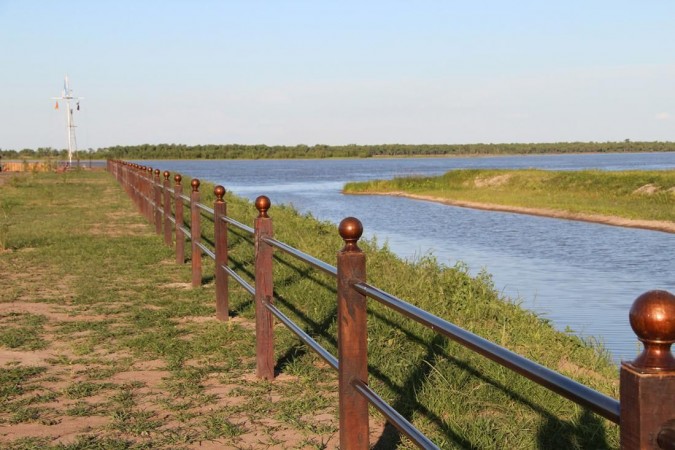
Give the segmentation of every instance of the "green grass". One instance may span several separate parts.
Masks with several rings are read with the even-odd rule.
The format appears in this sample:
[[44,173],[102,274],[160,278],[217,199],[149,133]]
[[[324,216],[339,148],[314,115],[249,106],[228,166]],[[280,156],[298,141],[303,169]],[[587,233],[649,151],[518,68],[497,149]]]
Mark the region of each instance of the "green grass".
[[593,170],[557,172],[531,169],[517,170],[484,170],[472,169],[450,171],[439,177],[404,177],[391,180],[379,180],[349,183],[344,188],[344,193],[385,193],[395,191],[435,197],[452,200],[469,201],[502,205],[559,210],[575,213],[587,213],[614,216],[635,219],[675,221],[675,171],[603,171]]
[[[250,324],[255,312],[250,296],[231,281],[230,310],[235,319],[225,324],[214,320],[213,263],[204,258],[204,286],[193,290],[176,287],[190,281],[189,265],[175,265],[173,253],[143,220],[109,174],[77,172],[66,175],[44,174],[29,176],[3,187],[2,196],[14,202],[5,252],[0,253],[0,303],[40,305],[41,314],[11,316],[16,328],[31,331],[50,355],[36,368],[24,362],[0,368],[1,422],[54,422],[64,418],[105,418],[105,424],[83,434],[66,447],[28,436],[11,443],[0,441],[10,448],[178,448],[213,439],[241,446],[249,434],[265,429],[262,445],[281,445],[291,429],[307,447],[333,448],[336,442],[336,375],[282,326],[276,326],[275,350],[281,377],[273,382],[255,380],[254,334]],[[374,303],[369,304],[369,345],[370,385],[443,448],[561,448],[610,448],[618,446],[618,427],[406,319]],[[445,267],[429,256],[408,264],[372,240],[361,245],[368,255],[368,281],[385,290],[616,398],[618,394],[617,370],[605,353],[573,336],[555,331],[547,322],[496,293],[488,274],[471,277],[464,266]],[[278,252],[275,256],[275,304],[332,352],[336,352],[335,281]],[[297,214],[291,207],[271,206],[276,238],[333,264],[342,243],[334,225]],[[229,237],[231,266],[250,280],[253,256],[250,238],[233,231]],[[251,203],[228,194],[228,214],[249,225],[257,213]],[[382,448],[407,448],[411,445],[387,428],[379,443]],[[212,186],[202,183],[202,202],[213,203]],[[206,237],[213,231],[207,220],[203,226]],[[36,351],[23,344],[25,354]],[[48,406],[59,400],[58,411]],[[373,411],[374,422],[382,419]]]
[[11,312],[7,314],[0,314],[0,345],[8,348],[15,349],[36,350],[44,348],[46,344],[41,335],[43,325],[47,322],[44,316],[27,313],[19,313]]

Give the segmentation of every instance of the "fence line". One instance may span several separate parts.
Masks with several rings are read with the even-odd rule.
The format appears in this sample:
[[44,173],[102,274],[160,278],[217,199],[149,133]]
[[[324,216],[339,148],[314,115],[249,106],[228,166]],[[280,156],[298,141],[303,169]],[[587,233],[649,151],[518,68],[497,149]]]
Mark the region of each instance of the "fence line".
[[[163,234],[165,245],[175,245],[177,263],[185,263],[184,247],[187,239],[191,241],[192,286],[200,286],[202,277],[201,258],[204,253],[216,262],[216,318],[228,321],[228,281],[231,277],[254,297],[256,308],[256,373],[259,378],[274,380],[274,316],[338,372],[339,394],[340,447],[347,449],[369,449],[368,404],[372,405],[384,415],[389,422],[421,448],[438,448],[434,444],[368,386],[366,308],[367,298],[373,299],[405,316],[600,415],[619,425],[621,449],[675,449],[675,358],[670,350],[675,338],[675,296],[665,291],[648,291],[636,299],[629,313],[631,326],[645,348],[634,361],[620,363],[620,402],[495,344],[377,288],[366,282],[365,255],[357,245],[364,229],[359,220],[353,217],[344,218],[337,229],[345,245],[337,254],[337,268],[273,238],[272,220],[267,213],[271,205],[270,199],[262,194],[254,202],[258,213],[251,228],[227,216],[224,187],[218,186],[213,190],[216,197],[213,208],[200,203],[199,180],[192,179],[190,197],[182,194],[181,176],[176,173],[174,187],[170,188],[169,171],[163,172],[164,182],[160,180],[160,170],[122,161],[108,161],[108,171],[114,175],[148,221],[154,224],[157,234]],[[272,267],[275,248],[335,278],[337,283],[338,358],[332,355],[274,305]],[[229,225],[252,236],[255,247],[255,286],[251,286],[228,265],[227,234]],[[213,217],[215,252],[202,244],[201,215]],[[184,222],[183,209],[187,205],[191,213],[188,227]]]

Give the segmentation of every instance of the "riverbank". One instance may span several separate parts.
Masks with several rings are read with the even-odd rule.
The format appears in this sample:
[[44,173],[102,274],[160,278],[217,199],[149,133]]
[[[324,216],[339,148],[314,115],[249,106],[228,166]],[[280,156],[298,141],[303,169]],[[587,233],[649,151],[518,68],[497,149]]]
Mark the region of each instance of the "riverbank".
[[[279,378],[272,383],[254,379],[253,308],[249,294],[231,285],[231,321],[226,324],[214,320],[213,265],[204,260],[204,287],[189,290],[189,266],[175,264],[173,252],[135,210],[113,178],[104,173],[76,172],[67,174],[29,174],[3,186],[3,198],[12,208],[5,249],[0,254],[0,375],[3,382],[0,443],[26,448],[53,448],[58,444],[102,447],[115,442],[145,448],[198,448],[202,445],[231,446],[336,447],[336,375],[282,326],[276,329]],[[448,342],[373,302],[369,307],[370,385],[443,448],[551,448],[555,447],[610,448],[618,446],[618,427],[461,347]],[[430,257],[408,264],[372,242],[359,243],[367,254],[369,282],[497,343],[616,398],[618,391],[617,369],[606,355],[571,334],[557,332],[544,320],[524,310],[496,292],[487,273],[471,278],[463,267],[444,267]],[[275,300],[278,306],[330,351],[336,353],[334,281],[277,253],[275,257]],[[276,238],[334,265],[336,251],[343,245],[333,225],[297,214],[291,207],[271,206]],[[247,237],[230,234],[230,263],[246,278],[251,271],[253,248]],[[373,411],[374,434],[371,441],[386,449],[406,445]],[[228,215],[248,225],[257,214],[251,203],[228,194]],[[203,183],[200,190],[204,204],[213,202],[213,186]]]
[[438,177],[410,177],[354,183],[347,183],[342,193],[353,194],[399,196],[415,199],[436,202],[455,206],[600,223],[617,226],[641,228],[675,233],[675,171],[640,171],[606,172],[597,171],[557,172],[527,169],[523,170],[455,170]]
[[352,195],[378,195],[402,197],[445,204],[452,206],[463,207],[474,209],[522,214],[570,220],[582,221],[617,226],[661,231],[671,233],[675,233],[675,222],[669,221],[663,221],[631,219],[614,216],[607,216],[595,214],[578,213],[574,213],[566,211],[541,208],[533,208],[455,200],[428,195],[420,195],[398,191],[386,192],[377,192],[345,192],[345,194]]

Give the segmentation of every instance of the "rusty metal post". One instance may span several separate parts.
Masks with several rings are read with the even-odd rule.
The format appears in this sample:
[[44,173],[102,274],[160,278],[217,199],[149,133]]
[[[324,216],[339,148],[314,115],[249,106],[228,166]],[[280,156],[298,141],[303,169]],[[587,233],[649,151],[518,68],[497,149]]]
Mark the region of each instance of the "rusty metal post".
[[197,287],[201,285],[202,277],[202,266],[201,261],[202,251],[198,244],[201,242],[200,211],[197,205],[200,200],[200,195],[199,191],[200,181],[196,178],[191,180],[191,184],[192,190],[190,198],[191,220],[191,256],[192,278],[192,286]]
[[162,235],[162,213],[160,210],[162,196],[161,192],[160,171],[159,169],[155,169],[154,173],[155,175],[152,185],[153,189],[154,201],[154,222],[157,235]]
[[182,183],[181,185],[182,178],[180,174],[176,174],[174,177],[175,184],[174,189],[175,219],[176,251],[176,262],[179,264],[184,264],[185,260],[185,234],[182,228],[184,225],[184,204],[182,196]]
[[363,231],[362,223],[357,218],[349,217],[342,220],[339,226],[339,233],[345,243],[344,247],[337,253],[338,351],[339,369],[338,373],[339,389],[339,421],[340,447],[346,449],[369,449],[368,402],[356,390],[352,384],[355,379],[368,383],[367,354],[367,326],[366,297],[353,289],[353,284],[366,281],[365,255],[357,245]]
[[256,332],[257,377],[269,380],[274,380],[274,347],[273,316],[264,304],[273,304],[273,267],[272,263],[273,249],[270,245],[264,242],[263,238],[273,236],[272,220],[267,213],[271,205],[270,199],[265,196],[258,196],[254,204],[260,213],[254,222],[255,236],[255,292]]
[[169,182],[170,172],[168,171],[164,171],[163,174],[164,179],[163,184],[163,215],[164,237],[164,241],[167,246],[172,246],[172,238],[171,223],[170,218],[172,213],[171,210],[171,198],[169,190],[170,188],[170,180]]
[[671,346],[675,340],[675,296],[665,291],[649,291],[638,297],[632,305],[629,315],[631,327],[645,347],[642,353],[632,362],[622,362],[620,372],[620,444],[622,450],[644,449],[675,448],[673,440],[672,423],[675,418],[675,358],[671,352]]
[[228,263],[228,256],[227,247],[228,243],[227,236],[227,225],[223,219],[226,215],[226,203],[224,199],[225,188],[219,185],[214,188],[214,193],[216,197],[214,205],[214,223],[215,257],[216,298],[216,318],[219,320],[227,321],[229,312],[228,291],[228,275],[224,268]]

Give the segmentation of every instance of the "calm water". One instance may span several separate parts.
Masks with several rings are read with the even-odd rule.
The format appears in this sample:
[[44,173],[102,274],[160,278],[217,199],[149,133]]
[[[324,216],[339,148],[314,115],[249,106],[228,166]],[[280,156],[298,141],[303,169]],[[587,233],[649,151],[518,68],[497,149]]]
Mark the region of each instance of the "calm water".
[[341,195],[340,189],[348,181],[389,178],[408,175],[435,175],[457,168],[538,168],[554,170],[576,170],[590,168],[609,170],[642,169],[675,169],[675,152],[642,154],[520,156],[473,158],[367,159],[363,160],[143,161],[153,167],[180,173],[221,184],[234,193],[252,199],[262,194],[269,196],[274,204],[293,204],[300,212],[310,212],[316,218],[337,223],[346,216],[356,216],[363,222],[366,236],[375,236],[403,258],[412,258],[432,254],[441,262],[450,265],[462,260],[474,274],[483,268],[492,274],[496,288],[552,322],[560,330],[571,329],[582,336],[596,338],[610,350],[615,360],[632,359],[639,348],[628,322],[628,311],[634,299],[646,290],[661,288],[675,293],[675,270],[673,252],[675,234],[498,212],[480,211],[394,197]]

